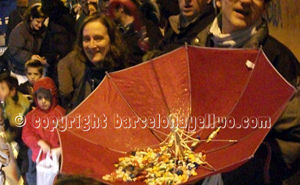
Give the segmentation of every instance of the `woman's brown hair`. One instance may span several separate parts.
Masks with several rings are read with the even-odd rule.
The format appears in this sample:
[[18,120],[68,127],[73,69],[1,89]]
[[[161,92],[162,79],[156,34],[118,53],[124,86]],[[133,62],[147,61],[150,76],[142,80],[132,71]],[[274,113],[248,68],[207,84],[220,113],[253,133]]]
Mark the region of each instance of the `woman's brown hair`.
[[86,25],[91,22],[99,21],[100,22],[107,28],[107,32],[109,36],[110,40],[110,49],[107,54],[103,62],[101,62],[104,67],[113,69],[120,68],[126,66],[128,58],[128,52],[126,48],[123,40],[119,31],[119,30],[115,24],[110,18],[103,14],[97,14],[88,17],[84,19],[83,23],[81,25],[78,33],[77,34],[77,39],[75,47],[75,51],[76,51],[78,56],[82,61],[86,61],[88,60],[83,50],[83,30]]

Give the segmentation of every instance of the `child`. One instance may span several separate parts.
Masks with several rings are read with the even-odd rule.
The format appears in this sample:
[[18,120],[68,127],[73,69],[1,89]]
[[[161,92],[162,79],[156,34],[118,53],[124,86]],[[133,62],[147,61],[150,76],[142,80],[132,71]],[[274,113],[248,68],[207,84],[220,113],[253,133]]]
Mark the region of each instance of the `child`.
[[21,143],[22,142],[21,137],[20,127],[22,123],[22,118],[27,112],[30,106],[30,102],[28,100],[22,93],[18,92],[17,87],[18,89],[18,83],[17,79],[11,76],[10,76],[5,75],[0,77],[0,100],[5,103],[4,104],[4,108],[5,112],[4,117],[8,120],[8,124],[5,125],[6,130],[12,131],[12,134],[14,134],[13,140],[17,139],[18,145],[20,140]]
[[[45,157],[47,152],[59,151],[59,142],[58,135],[52,124],[44,125],[42,120],[49,120],[49,118],[54,118],[58,120],[65,115],[65,111],[62,107],[57,104],[57,89],[53,80],[48,77],[44,77],[34,83],[33,92],[34,90],[34,100],[37,107],[26,115],[26,123],[23,129],[22,134],[22,138],[25,144],[30,148],[32,152],[32,156],[31,158],[33,162],[36,162],[40,149],[44,152],[40,159],[41,160]],[[32,184],[32,182],[28,182],[28,184]],[[31,181],[30,180],[27,176],[27,180]]]
[[23,142],[21,138],[23,116],[26,114],[30,106],[30,103],[26,97],[21,93],[17,91],[18,83],[17,79],[6,74],[2,74],[0,78],[0,98],[3,103],[4,101],[4,112],[5,124],[6,140],[10,143],[15,141],[18,145],[19,151],[17,159],[17,164],[20,169],[21,175],[24,177],[26,171],[27,161],[27,148]]
[[9,144],[9,143],[6,142],[6,136],[4,128],[4,121],[5,121],[4,117],[3,110],[2,106],[0,106],[0,167],[0,184],[3,185],[5,184],[5,180],[6,182],[7,180],[8,184],[17,184],[19,179],[18,176],[17,172],[16,163],[13,157],[13,153]]
[[19,90],[24,94],[33,96],[33,86],[35,82],[35,81],[39,80],[42,76],[44,72],[44,68],[43,64],[39,61],[38,60],[30,59],[25,64],[25,72],[26,76],[28,79],[29,80],[21,84]]

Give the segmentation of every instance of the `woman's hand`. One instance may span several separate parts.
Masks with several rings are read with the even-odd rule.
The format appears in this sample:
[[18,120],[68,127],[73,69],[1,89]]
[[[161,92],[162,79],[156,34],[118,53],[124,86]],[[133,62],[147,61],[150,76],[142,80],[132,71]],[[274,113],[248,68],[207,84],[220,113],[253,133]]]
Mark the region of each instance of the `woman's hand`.
[[41,59],[42,58],[38,55],[32,55],[31,58],[32,60],[36,60],[40,61]]
[[37,146],[40,146],[43,152],[46,153],[50,152],[51,149],[49,145],[43,140],[39,140],[37,144],[39,145]]
[[44,66],[48,66],[48,65],[47,61],[45,57],[41,57],[40,60],[40,61]]
[[43,65],[48,65],[47,61],[45,57],[42,57],[38,55],[32,55],[31,58],[32,60],[36,60],[40,61]]

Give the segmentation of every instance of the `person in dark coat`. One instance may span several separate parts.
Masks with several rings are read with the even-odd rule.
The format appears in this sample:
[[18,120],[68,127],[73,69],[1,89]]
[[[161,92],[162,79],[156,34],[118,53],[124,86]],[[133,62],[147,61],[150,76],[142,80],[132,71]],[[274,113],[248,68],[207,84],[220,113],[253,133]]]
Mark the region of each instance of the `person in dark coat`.
[[17,5],[16,9],[12,11],[9,15],[8,24],[7,23],[6,38],[6,44],[8,43],[8,39],[10,34],[14,27],[22,21],[24,17],[24,14],[26,10],[28,7],[28,0],[17,0]]
[[[118,1],[111,1],[111,6],[110,8],[113,15],[113,18],[120,30],[123,40],[125,41],[128,48],[131,66],[140,63],[142,60],[142,56],[144,55],[144,51],[140,48],[139,44],[141,37],[139,30],[141,18],[136,15],[141,15],[138,9],[136,4],[132,1],[130,0],[121,2],[117,0]],[[115,7],[112,3],[112,2],[116,4]],[[134,10],[135,14],[132,14]],[[138,19],[140,20],[135,20]]]
[[68,9],[64,5],[62,1],[58,0],[42,0],[42,9],[49,18],[49,21],[47,29],[47,33],[41,47],[41,53],[46,59],[48,64],[47,71],[46,75],[50,77],[57,83],[57,65],[58,61],[68,54],[72,50],[75,39],[75,18],[70,14]]
[[44,14],[41,10],[41,4],[34,4],[27,10],[24,21],[18,24],[12,31],[10,35],[8,44],[9,62],[10,69],[18,79],[19,83],[24,83],[27,79],[25,75],[25,65],[24,67],[25,62],[31,59],[39,60],[43,65],[47,65],[47,61],[44,57],[40,55],[40,49],[44,38],[46,34],[44,24],[45,18],[46,18]]
[[75,29],[76,34],[78,33],[82,23],[84,19],[88,16],[89,16],[88,1],[89,0],[79,0],[77,4],[75,5],[73,10],[75,15],[74,16],[76,20]]
[[68,111],[72,110],[74,108],[82,101],[94,90],[104,77],[106,71],[110,72],[124,68],[126,64],[128,52],[124,46],[124,42],[122,39],[118,29],[111,19],[104,15],[93,15],[85,19],[78,34],[76,46],[74,50],[61,60],[58,62],[58,71],[59,91],[61,96],[62,104]]
[[203,30],[207,25],[211,23],[215,16],[214,9],[212,3],[210,3],[210,0],[193,0],[189,1],[183,0],[179,0],[180,14],[175,15],[169,17],[169,25],[165,32],[165,39],[164,39],[161,47],[165,50],[169,51],[185,44],[185,43],[190,44],[194,44],[199,41],[195,38],[197,34]]
[[271,130],[267,137],[256,153],[253,159],[249,160],[246,164],[231,172],[222,174],[224,184],[251,185],[279,184],[294,171],[299,169],[300,149],[300,136],[299,132],[300,126],[300,94],[299,90],[300,82],[300,65],[298,61],[291,51],[284,45],[269,35],[267,23],[263,17],[270,0],[246,1],[238,0],[234,1],[230,0],[217,0],[216,3],[221,9],[221,14],[215,18],[211,25],[208,26],[196,36],[199,41],[198,46],[205,46],[227,48],[262,48],[269,60],[282,76],[290,83],[298,89],[295,96],[291,99],[282,115]]
[[148,52],[144,55],[143,60],[147,60],[154,57],[170,51],[179,47],[185,44],[185,43],[193,45],[197,44],[199,41],[196,37],[199,32],[200,32],[210,24],[213,20],[215,16],[215,11],[213,5],[210,0],[178,0],[180,12],[179,14],[170,16],[168,19],[168,24],[165,29],[164,34],[164,38],[152,51]]

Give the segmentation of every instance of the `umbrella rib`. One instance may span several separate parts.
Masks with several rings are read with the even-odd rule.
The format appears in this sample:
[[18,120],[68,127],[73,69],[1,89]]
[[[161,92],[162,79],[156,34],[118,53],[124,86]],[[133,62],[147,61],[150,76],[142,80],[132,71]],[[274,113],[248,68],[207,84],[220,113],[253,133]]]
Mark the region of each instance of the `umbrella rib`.
[[254,134],[256,132],[251,132],[251,133],[243,137],[238,140],[231,140],[235,142],[231,142],[229,139],[230,143],[228,145],[222,146],[218,148],[215,148],[211,150],[206,151],[206,153],[210,153],[215,152],[219,150],[225,149],[225,148],[234,144],[238,144],[237,143],[242,141],[248,138]]
[[[238,99],[238,100],[235,104],[231,110],[228,115],[232,114],[232,113],[237,105],[238,105],[239,102],[245,93],[248,86],[252,77],[254,70],[252,70],[250,75],[247,80],[247,82],[244,89],[243,90],[241,94]],[[255,61],[255,65],[256,65],[259,58],[259,54],[260,55],[262,50],[260,49],[256,57]]]
[[[189,116],[187,120],[190,120],[191,115],[192,111],[192,94],[191,90],[192,92],[191,83],[191,75],[190,66],[190,62],[188,54],[188,47],[187,43],[185,43],[186,55],[187,64],[188,74],[188,78],[189,92],[189,96],[190,100],[189,105],[190,106],[189,109],[190,113],[189,111]],[[187,126],[186,131],[189,131],[190,126],[188,123]]]
[[[238,103],[245,93],[246,90],[253,74],[253,69],[250,75],[247,80],[247,82],[244,89],[243,90],[241,94],[238,99],[238,100],[233,107],[229,112],[228,115],[232,114],[232,113],[237,105],[238,105]],[[257,63],[259,56],[260,55],[262,50],[260,49],[257,55],[255,60],[255,64]],[[197,134],[201,132],[201,130],[200,130],[195,133],[196,134]]]
[[237,142],[230,142],[229,144],[216,148],[210,149],[212,150],[205,151],[206,154],[215,152],[226,148],[230,146],[239,143]]
[[234,140],[234,142],[230,142],[229,144],[216,148],[206,151],[205,153],[210,153],[218,151],[226,148],[232,145],[236,144],[241,141],[246,139],[255,133],[253,132],[243,137],[238,140]]
[[[108,78],[108,80],[110,80],[112,82],[113,86],[117,91],[118,93],[124,101],[128,106],[129,108],[135,116],[141,120],[142,120],[140,116],[138,115],[130,104],[123,95],[121,91],[120,90],[117,85],[109,74],[109,73],[106,72],[106,74]],[[150,128],[150,127],[146,125],[147,127],[156,138],[161,142],[163,139],[155,133],[153,132],[155,131],[160,133],[166,136],[168,135],[162,132],[157,131],[156,129]],[[142,123],[144,123],[143,120]]]
[[[241,94],[238,99],[238,100],[228,114],[229,115],[233,113],[231,112],[233,112],[235,108],[238,104],[240,100],[243,96],[244,95],[249,84],[254,71],[255,70],[252,70],[250,75],[247,80],[247,82],[244,89],[243,90]],[[230,144],[223,146],[219,148],[217,148],[213,150],[209,151],[210,152],[215,152],[215,151],[223,149],[233,144],[237,144],[235,143],[230,143]],[[257,64],[259,57],[262,51],[262,49],[260,49],[256,57],[255,61],[255,65]],[[239,140],[239,141],[247,137],[247,136],[244,137]]]
[[[105,146],[103,146],[99,144],[88,139],[81,135],[74,132],[74,131],[69,130],[66,132],[68,132],[76,137],[77,137],[85,141],[95,145],[100,146],[111,151],[119,153],[125,154],[128,152],[113,149]],[[61,140],[60,138],[60,142],[61,144]]]
[[[95,145],[100,146],[113,152],[115,152],[123,154],[127,154],[129,152],[118,150],[104,146],[101,145],[95,142],[93,142],[87,139],[81,135],[76,133],[73,131],[68,130],[68,132],[69,132],[73,135],[79,138],[81,138],[81,139],[86,141],[87,142],[91,143]],[[158,145],[160,144],[155,144],[157,145],[151,145],[150,147],[160,146]],[[60,139],[60,143],[61,143],[61,139]],[[60,137],[60,136],[59,134],[59,139]]]
[[161,83],[160,82],[158,78],[158,75],[155,69],[153,62],[153,60],[150,61],[150,62],[155,78],[159,87],[159,89],[163,98],[163,102],[164,102],[166,109],[167,107],[168,113],[169,115],[170,113],[170,109],[167,103],[165,95],[162,89]]

